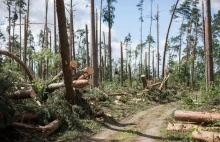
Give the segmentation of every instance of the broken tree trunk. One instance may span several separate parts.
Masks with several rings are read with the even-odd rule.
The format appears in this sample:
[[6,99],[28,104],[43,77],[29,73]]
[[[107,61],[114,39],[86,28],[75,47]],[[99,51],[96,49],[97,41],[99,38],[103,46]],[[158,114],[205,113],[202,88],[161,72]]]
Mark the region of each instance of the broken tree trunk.
[[147,86],[146,76],[145,75],[141,75],[141,77],[143,85],[143,88],[144,90]]
[[[94,73],[94,69],[91,67],[87,67],[79,71],[75,74],[73,76],[73,80],[78,80],[76,79],[82,78],[82,75],[87,74],[90,75]],[[86,76],[87,75],[85,75],[85,76]]]
[[[75,80],[73,81],[72,82],[72,87],[79,88],[80,88],[84,87],[88,85],[92,85],[92,80]],[[48,85],[47,89],[45,90],[49,91],[53,91],[60,88],[65,86],[64,82],[59,82],[61,83],[55,83]]]
[[36,97],[36,93],[32,90],[21,90],[14,92],[14,94],[9,96],[9,99],[15,99],[13,100],[22,99],[27,99]]
[[201,112],[185,111],[177,110],[176,112],[175,110],[174,116],[175,120],[180,121],[195,122],[197,122],[202,123],[200,122],[212,123],[214,119],[215,120],[220,120],[220,115],[219,113],[215,113]]
[[59,120],[54,120],[54,121],[50,123],[45,126],[37,126],[29,125],[21,123],[13,122],[11,125],[11,126],[19,128],[27,129],[39,132],[41,132],[43,136],[47,136],[51,134],[58,129],[61,125],[61,121]]
[[157,86],[161,84],[161,82],[157,82],[159,83],[155,83],[147,86],[149,88],[151,88]]
[[0,48],[0,54],[7,56],[13,59],[24,69],[27,74],[31,83],[32,79],[33,81],[33,75],[32,77],[31,73],[25,64],[15,55],[14,55],[11,53],[7,51],[1,50]]
[[219,139],[220,133],[212,132],[204,131],[200,131],[196,130],[192,132],[192,137],[197,140],[199,140],[211,142],[220,142],[220,137]]

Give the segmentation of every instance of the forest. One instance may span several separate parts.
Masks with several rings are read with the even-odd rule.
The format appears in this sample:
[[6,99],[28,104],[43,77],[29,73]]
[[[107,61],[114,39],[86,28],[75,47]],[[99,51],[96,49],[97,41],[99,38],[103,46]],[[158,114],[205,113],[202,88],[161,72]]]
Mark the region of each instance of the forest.
[[[126,36],[117,43],[118,47],[116,51],[113,28],[116,22],[116,8],[121,0],[84,0],[89,11],[89,21],[84,25],[77,26],[77,11],[79,0],[38,0],[45,5],[40,5],[44,19],[44,21],[34,21],[34,8],[39,6],[33,4],[33,0],[0,0],[0,14],[3,7],[7,16],[0,15],[0,141],[7,142],[19,141],[26,142],[44,142],[53,141],[64,142],[68,141],[97,142],[107,141],[118,142],[142,141],[147,142],[220,142],[220,28],[220,10],[212,10],[218,0],[173,0],[169,10],[167,21],[163,21],[161,15],[163,4],[160,5],[160,0],[138,0],[134,6],[139,15],[134,20],[138,21],[139,44],[133,45],[133,37],[128,28]],[[162,33],[166,33],[163,47],[160,38]],[[147,27],[150,32],[145,31],[146,13],[149,21]],[[177,32],[171,32],[175,21],[179,21],[175,26]],[[149,13],[145,12],[145,5],[150,6]],[[42,29],[35,29],[35,25],[41,25]],[[166,23],[166,29],[159,28]],[[157,8],[155,13],[153,5]],[[119,57],[114,54],[118,52]],[[34,34],[38,31],[37,36]],[[126,0],[129,2],[134,0]]]

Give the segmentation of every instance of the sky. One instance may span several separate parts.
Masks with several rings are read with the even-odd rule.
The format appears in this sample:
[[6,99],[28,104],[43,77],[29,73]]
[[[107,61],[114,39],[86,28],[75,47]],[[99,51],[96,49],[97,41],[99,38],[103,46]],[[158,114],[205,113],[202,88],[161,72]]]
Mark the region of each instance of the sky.
[[[132,38],[132,49],[135,49],[138,43],[140,43],[140,21],[137,19],[141,16],[136,6],[139,2],[139,0],[117,0],[117,3],[115,3],[115,17],[114,24],[112,28],[112,54],[114,59],[117,60],[120,58],[120,41],[124,41],[125,36],[131,33]],[[153,15],[157,14],[156,13],[156,8],[158,4],[159,8],[159,14],[160,18],[159,20],[160,28],[159,30],[160,54],[162,54],[163,50],[168,26],[171,15],[169,10],[170,10],[172,5],[175,4],[176,0],[153,0]],[[75,5],[74,18],[75,30],[84,28],[87,23],[90,30],[90,0],[72,0]],[[45,14],[45,0],[31,0],[30,15],[30,23],[43,23],[45,20],[44,12]],[[144,0],[143,14],[144,18],[143,29],[143,40],[146,40],[147,35],[149,34],[150,18],[149,19],[150,11],[150,0]],[[3,3],[3,0],[0,0],[0,28],[7,38],[6,28],[7,26],[7,18],[8,13],[6,7]],[[41,29],[43,29],[44,25],[36,25],[29,25],[33,33],[35,38],[35,42],[39,41],[37,36]],[[178,30],[180,26],[180,21],[173,21],[171,28],[170,35],[174,36],[178,34]],[[53,23],[53,0],[49,0],[48,19],[49,23]],[[216,13],[220,8],[220,0],[211,0],[212,4],[212,13]],[[152,28],[152,35],[156,42],[156,21],[153,21]],[[102,29],[106,34],[106,40],[107,38],[108,28],[106,23],[102,24]],[[100,7],[100,0],[95,0],[95,6],[99,11]],[[19,27],[16,27],[15,32],[19,35]],[[48,27],[52,29],[52,36],[53,34],[53,25],[48,25]],[[40,49],[36,42],[35,46],[37,51]],[[0,48],[4,49],[6,44],[1,44]],[[106,0],[102,0],[104,1],[103,6],[106,7]],[[69,3],[69,0],[64,0],[66,4]],[[148,49],[145,46],[143,53]],[[67,18],[69,18],[68,12],[66,11]],[[23,34],[23,28],[22,30],[22,36]],[[156,47],[156,44],[152,45]],[[155,48],[151,50],[156,50]],[[198,6],[201,7],[201,5]]]

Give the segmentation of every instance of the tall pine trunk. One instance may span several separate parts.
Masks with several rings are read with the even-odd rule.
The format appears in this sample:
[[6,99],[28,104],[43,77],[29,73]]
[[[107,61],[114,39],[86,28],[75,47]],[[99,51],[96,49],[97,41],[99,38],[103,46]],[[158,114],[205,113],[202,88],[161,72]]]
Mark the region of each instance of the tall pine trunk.
[[121,67],[120,80],[121,88],[123,85],[123,49],[122,42],[120,42],[121,54],[121,63],[120,61]]
[[70,63],[69,55],[70,53],[68,41],[67,31],[66,24],[65,8],[64,4],[64,0],[57,0],[56,3],[57,11],[58,21],[59,33],[60,45],[60,50],[62,61],[62,65],[64,78],[64,82],[66,91],[65,97],[69,103],[70,102],[71,104],[75,104],[75,92],[73,91],[72,84],[72,77]]
[[101,41],[101,37],[102,31],[101,33],[102,27],[101,28],[102,22],[102,0],[101,1],[100,6],[101,4],[100,9],[100,22],[99,26],[100,24],[99,31],[99,56],[100,62],[99,60],[100,64],[100,70],[99,71],[100,75],[99,73],[100,78],[100,82],[102,82],[102,74],[103,76],[101,68],[102,69],[103,68],[102,63],[102,58],[101,60],[102,56],[102,48]]
[[95,35],[95,19],[94,4],[94,0],[91,0],[91,47],[92,51],[91,53],[92,57],[91,55],[92,61],[92,65],[94,69],[93,80],[93,87],[97,87],[98,85],[98,62],[97,49]]
[[210,86],[212,81],[214,81],[213,64],[213,56],[212,45],[212,41],[211,24],[211,4],[210,0],[206,0],[206,36],[205,34],[206,38],[206,51],[207,67],[207,73],[208,73],[207,75],[208,81],[206,85],[208,89]]
[[175,5],[173,9],[172,15],[170,21],[168,29],[166,36],[165,44],[164,49],[163,57],[162,70],[162,77],[164,77],[164,72],[163,72],[165,68],[166,54],[167,49],[168,41],[169,32],[171,27],[172,22],[175,12],[176,8],[178,4],[179,0],[177,0]]
[[54,52],[57,53],[58,53],[57,50],[56,41],[57,43],[56,32],[56,0],[54,0]]
[[157,19],[156,17],[157,23],[157,78],[159,78],[159,55],[160,57],[159,50],[159,7],[157,4],[157,17],[156,15]]
[[70,60],[72,60],[73,45],[73,11],[72,4],[72,0],[70,2],[70,40],[69,38],[70,44]]
[[86,35],[86,49],[87,63],[88,68],[90,66],[89,57],[89,49],[88,36],[88,27],[86,23],[85,27]]
[[192,71],[191,74],[192,72],[191,78],[191,82],[194,87],[195,83],[194,70],[196,55],[195,56],[196,52],[197,40],[198,32],[198,12],[196,16],[196,22],[195,29],[196,33],[195,31],[195,36],[193,48],[193,56],[192,67]]
[[110,25],[111,17],[110,4],[111,4],[110,0],[108,0],[108,15],[109,19],[108,26],[109,30],[108,37],[108,49],[109,53],[108,51],[109,55],[108,53],[109,57],[109,78],[111,83],[112,81],[112,58],[111,43],[111,23]]

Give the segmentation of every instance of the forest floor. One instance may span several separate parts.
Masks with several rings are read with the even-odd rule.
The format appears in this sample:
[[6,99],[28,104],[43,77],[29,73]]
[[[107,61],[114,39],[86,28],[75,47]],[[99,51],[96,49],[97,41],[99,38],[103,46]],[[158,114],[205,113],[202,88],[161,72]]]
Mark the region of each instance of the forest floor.
[[163,139],[160,135],[160,132],[162,128],[166,125],[166,119],[169,119],[169,115],[170,115],[179,107],[178,102],[173,102],[175,103],[161,104],[156,104],[149,108],[145,110],[139,112],[131,116],[120,121],[119,121],[117,125],[111,124],[106,124],[106,127],[99,131],[101,132],[95,135],[91,138],[84,141],[115,141],[113,142],[120,141],[135,141],[142,142],[140,141],[147,142],[152,142]]

